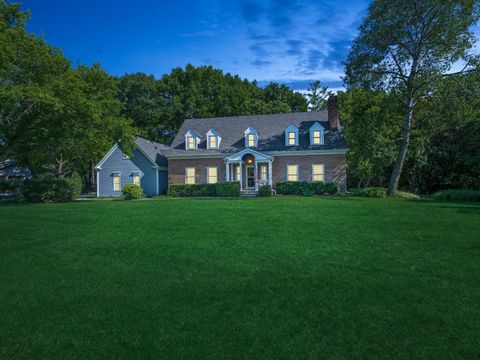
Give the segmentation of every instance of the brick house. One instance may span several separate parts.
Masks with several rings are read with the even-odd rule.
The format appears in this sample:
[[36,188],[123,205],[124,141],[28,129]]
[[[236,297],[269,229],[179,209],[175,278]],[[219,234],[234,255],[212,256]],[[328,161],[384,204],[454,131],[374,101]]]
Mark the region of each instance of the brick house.
[[96,167],[97,175],[97,196],[121,196],[121,189],[125,183],[135,183],[140,185],[148,196],[158,195],[165,192],[168,185],[175,184],[194,184],[239,181],[243,192],[257,192],[260,185],[271,185],[274,189],[278,181],[333,181],[339,184],[342,191],[346,190],[346,153],[347,149],[339,121],[336,97],[332,96],[325,111],[263,115],[194,119],[186,119],[170,146],[156,143],[139,137],[135,139],[137,147],[132,157],[125,156],[117,145],[113,146]]
[[186,119],[165,155],[168,160],[168,184],[186,183],[191,184],[236,181],[240,182],[242,191],[257,191],[259,186],[269,183],[274,189],[277,181],[333,181],[339,184],[342,190],[346,190],[346,153],[347,149],[339,121],[336,97],[332,96],[329,100],[327,111],[311,112],[196,119]]

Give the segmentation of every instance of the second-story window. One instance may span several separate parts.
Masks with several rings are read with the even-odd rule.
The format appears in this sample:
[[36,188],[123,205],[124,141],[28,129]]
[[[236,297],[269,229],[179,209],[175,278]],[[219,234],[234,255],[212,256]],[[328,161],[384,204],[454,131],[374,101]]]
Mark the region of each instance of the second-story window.
[[288,145],[295,145],[296,143],[296,136],[295,132],[289,132],[288,135]]
[[316,145],[320,145],[321,143],[321,131],[319,130],[314,130],[313,133],[313,144]]
[[254,147],[255,145],[255,135],[253,134],[248,134],[247,137],[247,143],[248,147]]
[[187,137],[187,150],[195,150],[195,138],[191,136]]
[[209,136],[208,140],[209,142],[209,149],[216,149],[218,147],[217,144],[217,136]]

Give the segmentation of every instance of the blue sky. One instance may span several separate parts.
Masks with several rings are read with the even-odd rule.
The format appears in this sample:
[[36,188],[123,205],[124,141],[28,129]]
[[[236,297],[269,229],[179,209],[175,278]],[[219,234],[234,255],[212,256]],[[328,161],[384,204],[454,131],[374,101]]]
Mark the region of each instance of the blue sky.
[[30,9],[32,14],[29,30],[43,35],[49,43],[61,48],[67,57],[75,63],[91,63],[97,61],[109,72],[115,75],[137,72],[145,72],[159,77],[173,68],[191,63],[197,66],[206,64],[252,80],[284,82],[296,89],[305,89],[310,80],[318,78],[333,88],[341,86],[342,65],[362,18],[366,13],[369,1],[363,0],[329,1],[325,0],[252,0],[242,1],[198,0],[194,1],[100,0],[24,0],[24,9]]

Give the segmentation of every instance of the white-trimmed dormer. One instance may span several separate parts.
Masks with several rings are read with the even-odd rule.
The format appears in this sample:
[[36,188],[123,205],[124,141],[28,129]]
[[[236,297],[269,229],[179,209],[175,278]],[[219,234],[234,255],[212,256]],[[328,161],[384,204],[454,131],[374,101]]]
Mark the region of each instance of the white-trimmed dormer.
[[292,122],[285,130],[285,146],[298,146],[299,144],[299,130]]
[[185,150],[197,150],[201,139],[199,135],[196,131],[192,130],[189,130],[185,135]]
[[211,128],[206,134],[206,145],[207,149],[218,149],[220,148],[221,138],[220,134],[213,128]]
[[245,146],[246,148],[257,147],[258,145],[258,132],[253,127],[249,127],[245,130],[244,135],[245,133]]
[[324,143],[324,129],[322,125],[319,124],[321,123],[316,122],[310,127],[309,131],[310,135],[310,145],[323,145]]

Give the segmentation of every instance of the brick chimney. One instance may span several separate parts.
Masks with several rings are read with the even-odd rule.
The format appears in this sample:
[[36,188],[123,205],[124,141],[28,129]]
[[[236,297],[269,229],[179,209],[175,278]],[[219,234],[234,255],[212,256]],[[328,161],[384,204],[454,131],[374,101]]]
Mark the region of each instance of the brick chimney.
[[331,129],[336,129],[340,127],[339,119],[338,112],[339,114],[338,107],[338,102],[337,95],[331,95],[328,99],[327,109],[328,115],[328,119],[330,126]]

